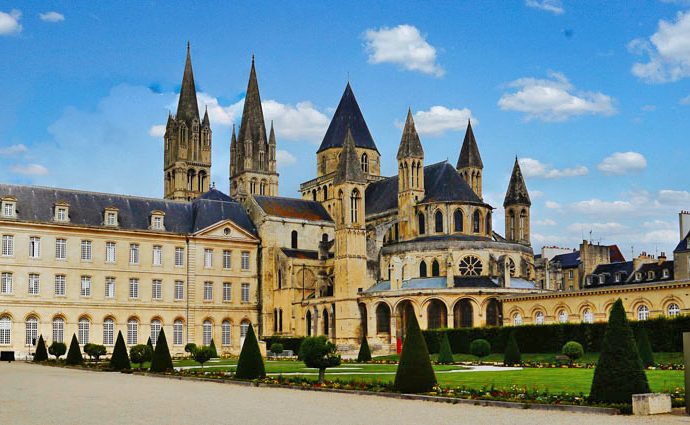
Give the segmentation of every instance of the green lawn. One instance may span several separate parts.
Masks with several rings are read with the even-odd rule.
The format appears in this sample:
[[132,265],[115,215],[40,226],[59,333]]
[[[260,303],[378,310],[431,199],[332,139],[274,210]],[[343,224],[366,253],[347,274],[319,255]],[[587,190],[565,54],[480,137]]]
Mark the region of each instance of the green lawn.
[[[683,354],[680,352],[659,352],[654,354],[655,361],[660,364],[683,364]],[[556,357],[561,353],[522,353],[522,360],[526,362],[555,363]],[[589,364],[593,364],[597,362],[600,353],[586,353],[583,357],[577,360],[578,363]],[[478,357],[468,354],[454,354],[454,360],[457,362],[474,362],[478,361]],[[503,361],[503,353],[493,353],[482,359],[483,362],[498,363]],[[389,360],[398,361],[398,355],[379,356],[374,359]],[[432,360],[438,358],[436,354],[431,355]]]

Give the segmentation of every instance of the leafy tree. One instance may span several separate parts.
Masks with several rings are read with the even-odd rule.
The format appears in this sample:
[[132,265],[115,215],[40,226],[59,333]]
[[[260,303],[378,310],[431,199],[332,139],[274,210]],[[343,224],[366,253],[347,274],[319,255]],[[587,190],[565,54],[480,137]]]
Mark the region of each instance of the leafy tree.
[[441,340],[439,353],[438,356],[438,363],[445,364],[450,364],[454,362],[453,354],[450,345],[447,333],[445,331]]
[[217,351],[214,340],[212,337],[209,347],[211,350],[212,354],[212,358],[216,358],[219,357]]
[[71,341],[68,353],[67,352],[66,363],[68,365],[83,365],[83,357],[79,345],[79,343],[75,334],[74,333]]
[[38,341],[35,352],[33,361],[36,362],[47,361],[48,359],[48,354],[46,348],[45,342],[42,336],[43,335],[40,335]]
[[508,366],[512,366],[517,365],[521,363],[521,355],[515,336],[515,331],[512,331],[509,336],[508,342],[504,354],[504,365]]
[[195,346],[192,355],[195,361],[200,363],[203,371],[203,364],[209,360],[212,356],[212,350],[207,346],[201,346],[199,347]]
[[361,343],[359,352],[358,353],[357,362],[361,363],[365,363],[371,361],[372,359],[371,353],[366,336],[364,336]]
[[157,343],[153,355],[150,370],[153,372],[164,372],[173,370],[173,365],[166,337],[163,329],[161,329],[157,339]]
[[583,347],[579,342],[575,341],[568,341],[562,348],[562,354],[568,357],[570,361],[570,365],[572,365],[574,361],[580,358],[584,355],[584,351]]
[[114,348],[113,353],[110,360],[110,368],[115,370],[131,369],[130,361],[127,352],[126,346],[121,331],[118,331],[118,334]]
[[130,358],[133,363],[139,363],[139,369],[142,369],[143,363],[147,362],[151,360],[152,354],[151,348],[147,345],[143,344],[138,344],[130,348]]
[[90,343],[89,344],[85,344],[84,348],[84,352],[93,360],[95,359],[96,362],[99,362],[101,356],[105,355],[107,353],[105,345],[94,344]]
[[470,347],[470,353],[481,359],[482,358],[490,354],[491,350],[491,346],[489,342],[485,339],[476,339],[471,342]]
[[252,326],[250,325],[242,347],[236,370],[235,377],[241,379],[257,379],[265,377],[265,369],[259,346]]
[[53,341],[49,347],[48,352],[52,355],[56,357],[56,360],[60,360],[58,359],[67,352],[67,347],[64,343],[60,342]]
[[193,357],[195,352],[197,348],[196,344],[192,343],[187,343],[184,348],[184,351],[190,354],[191,357]]
[[636,341],[639,352],[640,358],[644,367],[650,367],[655,365],[654,357],[651,345],[649,340],[647,331],[644,327],[640,327],[637,333],[636,337]]
[[408,321],[405,340],[404,341],[394,383],[395,389],[405,393],[418,393],[431,391],[437,382],[431,363],[427,346],[420,329],[415,315],[410,313]]
[[279,343],[275,342],[277,343],[273,343],[270,347],[270,350],[273,354],[278,355],[282,354],[284,350],[283,344]]
[[319,383],[323,383],[325,378],[325,372],[328,367],[335,367],[341,364],[341,358],[337,351],[336,346],[328,340],[326,336],[320,336],[316,337],[309,337],[304,339],[300,347],[300,356],[307,367],[319,369]]
[[589,397],[591,401],[605,403],[631,403],[633,394],[650,393],[650,388],[642,364],[632,331],[623,306],[622,300],[618,299],[614,304],[610,314],[598,362],[595,370]]

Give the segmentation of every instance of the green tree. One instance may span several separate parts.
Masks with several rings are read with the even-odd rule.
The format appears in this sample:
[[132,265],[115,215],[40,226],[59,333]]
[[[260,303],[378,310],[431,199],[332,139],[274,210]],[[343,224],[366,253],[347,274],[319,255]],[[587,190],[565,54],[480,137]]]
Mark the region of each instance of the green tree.
[[399,363],[396,373],[394,384],[396,390],[406,393],[418,393],[431,391],[437,382],[430,359],[426,343],[418,324],[415,314],[409,314],[406,335],[403,345]]
[[68,365],[83,365],[83,357],[79,345],[79,343],[75,334],[74,333],[71,341],[68,353],[67,352],[66,363]]
[[212,356],[212,350],[207,346],[203,346],[199,347],[195,346],[191,354],[195,361],[201,365],[203,372],[203,364],[209,360]]
[[365,363],[371,361],[372,359],[371,353],[366,336],[364,336],[361,343],[359,352],[358,353],[357,362],[361,363]]
[[650,367],[655,365],[654,357],[651,345],[649,340],[647,330],[643,327],[639,327],[636,337],[636,341],[639,352],[640,358],[644,367]]
[[509,336],[509,337],[504,354],[504,365],[509,366],[519,365],[521,362],[521,353],[515,337],[515,331],[512,331]]
[[438,363],[443,364],[452,364],[454,361],[453,354],[450,345],[447,333],[443,331],[443,335],[440,343],[440,347],[438,357]]
[[252,326],[249,324],[248,329],[241,351],[236,370],[235,377],[241,379],[259,379],[265,377],[265,369],[259,346]]
[[184,351],[190,354],[190,357],[194,357],[194,352],[195,352],[197,348],[196,344],[192,343],[187,343],[184,348]]
[[154,350],[154,347],[152,343],[151,337],[149,336],[147,340],[147,341],[146,345],[150,347],[152,354]]
[[271,352],[275,355],[279,355],[283,353],[284,349],[283,344],[275,342],[276,343],[271,344],[270,349]]
[[99,362],[101,356],[105,355],[107,353],[105,345],[94,344],[90,343],[89,344],[85,344],[84,348],[84,352],[89,355],[90,359]]
[[568,341],[563,345],[562,350],[562,354],[568,357],[571,367],[574,361],[580,358],[584,355],[584,351],[583,347],[579,342],[575,341]]
[[485,339],[476,339],[471,342],[470,347],[470,353],[474,355],[480,359],[489,355],[491,351],[491,346],[489,342]]
[[161,329],[157,339],[156,347],[153,353],[150,370],[153,372],[164,372],[173,370],[173,365],[166,337],[163,329]]
[[125,369],[130,369],[131,366],[126,347],[121,331],[118,331],[118,334],[114,348],[113,353],[110,360],[110,368],[117,371]]
[[216,358],[219,357],[217,351],[214,340],[212,337],[209,347],[211,350],[212,354],[212,358]]
[[130,358],[133,363],[139,363],[139,369],[142,369],[143,363],[147,362],[151,360],[152,354],[151,348],[147,345],[143,344],[138,344],[130,348]]
[[43,339],[42,335],[40,335],[38,341],[35,352],[33,361],[36,362],[48,361],[48,354],[46,348],[45,342]]
[[307,367],[319,369],[319,383],[323,383],[325,378],[325,370],[330,367],[335,367],[341,364],[341,358],[337,351],[336,346],[328,340],[326,336],[319,336],[317,337],[309,337],[305,338],[300,346],[300,356]]
[[626,316],[622,301],[618,299],[613,305],[605,333],[600,354],[595,371],[589,396],[591,401],[605,403],[631,403],[633,394],[649,393],[650,390],[631,328]]
[[53,341],[49,347],[48,352],[52,355],[56,357],[56,360],[60,360],[58,359],[67,352],[67,347],[64,343],[60,342]]

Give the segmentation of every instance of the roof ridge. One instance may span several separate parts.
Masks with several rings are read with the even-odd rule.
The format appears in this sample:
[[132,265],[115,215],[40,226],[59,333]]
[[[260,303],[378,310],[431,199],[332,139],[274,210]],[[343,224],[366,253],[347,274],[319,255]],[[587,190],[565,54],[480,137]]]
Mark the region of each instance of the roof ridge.
[[114,196],[132,199],[136,199],[158,201],[174,204],[192,204],[188,201],[181,202],[162,198],[158,198],[135,195],[129,195],[117,193],[113,193],[94,191],[79,189],[72,189],[38,185],[27,185],[7,183],[0,183],[0,187],[5,186],[30,188],[51,190],[96,195]]

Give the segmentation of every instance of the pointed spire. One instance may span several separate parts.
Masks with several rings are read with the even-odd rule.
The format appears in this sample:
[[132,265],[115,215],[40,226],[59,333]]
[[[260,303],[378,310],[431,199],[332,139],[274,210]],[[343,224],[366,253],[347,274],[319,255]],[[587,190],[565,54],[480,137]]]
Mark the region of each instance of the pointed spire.
[[270,134],[269,137],[269,145],[276,145],[276,140],[274,128],[273,124],[273,120],[271,120]]
[[343,149],[340,155],[333,182],[335,184],[339,184],[347,182],[356,183],[366,183],[366,177],[361,168],[361,165],[356,151],[355,144],[352,134],[351,129],[348,127],[343,143]]
[[378,152],[376,145],[373,139],[360,109],[349,82],[348,82],[338,105],[317,153],[330,148],[341,147],[348,127],[352,133],[353,138],[357,147],[371,149]]
[[524,205],[531,206],[531,201],[528,192],[519,164],[517,156],[516,156],[514,165],[508,188],[506,194],[503,205],[506,207],[510,205]]
[[185,65],[176,116],[177,120],[192,121],[194,118],[199,119],[199,113],[194,79],[190,51],[190,45],[188,41],[187,46],[187,52]]
[[210,126],[210,122],[208,112],[208,108],[206,104],[205,109],[205,113],[202,121],[202,125],[205,126]]
[[483,165],[477,144],[472,128],[470,120],[468,118],[468,123],[462,147],[456,168],[458,169],[466,167],[473,167],[483,169]]
[[261,136],[262,132],[265,136],[265,127],[264,118],[259,90],[258,81],[256,73],[254,55],[252,55],[252,60],[249,79],[246,92],[241,122],[240,124],[238,138],[242,141],[249,139],[255,141]]
[[235,143],[236,145],[237,138],[236,140],[235,124],[233,124],[232,129],[231,141],[231,145],[232,147]]
[[408,109],[407,117],[397,155],[397,159],[400,160],[407,158],[424,158],[424,153],[423,148],[414,124],[413,116],[409,107]]

